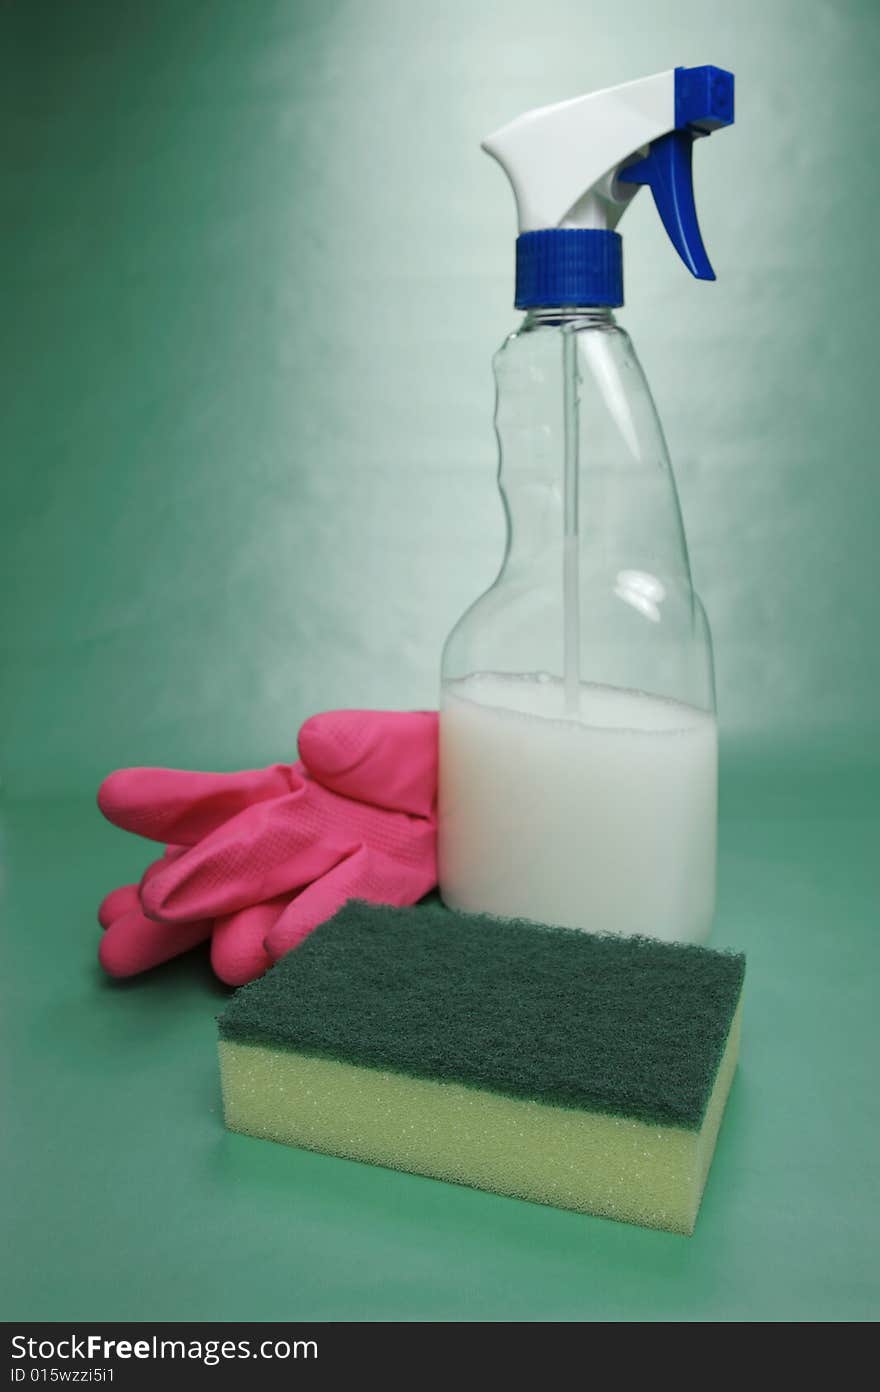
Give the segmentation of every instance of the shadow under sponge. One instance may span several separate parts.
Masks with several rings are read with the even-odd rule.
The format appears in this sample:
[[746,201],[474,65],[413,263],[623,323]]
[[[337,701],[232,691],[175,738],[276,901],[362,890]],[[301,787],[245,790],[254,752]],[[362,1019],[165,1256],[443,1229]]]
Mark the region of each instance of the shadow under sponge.
[[741,955],[641,938],[622,938],[454,912],[435,902],[404,909],[351,902],[258,980],[238,991],[219,1020],[221,1073],[226,1123],[231,1130],[573,1209],[689,1234],[693,1230],[737,1056],[745,961]]

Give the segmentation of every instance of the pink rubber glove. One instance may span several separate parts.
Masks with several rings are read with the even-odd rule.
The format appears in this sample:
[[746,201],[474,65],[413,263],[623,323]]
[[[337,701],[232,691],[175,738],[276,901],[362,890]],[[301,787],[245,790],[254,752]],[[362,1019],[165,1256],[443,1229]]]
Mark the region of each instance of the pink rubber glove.
[[[209,937],[213,927],[211,922],[196,921],[186,925],[182,932],[148,919],[143,913],[138,884],[129,884],[112,891],[103,900],[98,911],[98,919],[105,932],[99,948],[99,962],[109,974],[118,977],[127,977],[148,969],[187,951]],[[168,847],[160,863],[182,853],[183,847]]]
[[[98,919],[105,931],[99,949],[99,960],[106,971],[114,977],[130,977],[178,956],[210,938],[212,965],[216,975],[227,984],[240,985],[261,975],[272,962],[264,947],[265,932],[289,900],[257,906],[216,920],[195,920],[190,923],[167,925],[149,918],[143,913],[139,884],[130,884],[115,890],[106,896],[99,908]],[[147,868],[145,880],[163,860],[183,853],[184,847],[169,847],[164,858]]]
[[126,769],[110,775],[99,790],[99,805],[107,818],[125,829],[174,844],[165,857],[148,868],[139,887],[126,886],[106,898],[99,916],[109,924],[99,956],[113,975],[130,975],[173,955],[175,929],[187,938],[184,950],[212,934],[212,962],[219,977],[233,985],[253,978],[352,897],[401,905],[416,902],[436,884],[435,823],[437,713],[337,711],[315,717],[305,723],[299,734],[300,763],[235,774],[207,774],[158,769]]

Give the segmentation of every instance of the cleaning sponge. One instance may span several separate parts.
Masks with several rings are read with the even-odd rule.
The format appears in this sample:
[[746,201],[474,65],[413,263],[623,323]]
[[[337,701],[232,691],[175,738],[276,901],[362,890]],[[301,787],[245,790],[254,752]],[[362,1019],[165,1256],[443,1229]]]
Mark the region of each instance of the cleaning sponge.
[[220,1019],[220,1058],[226,1125],[233,1130],[565,1207],[686,1233],[692,1232],[737,1056],[744,958],[699,947],[614,937],[452,912],[437,903],[397,910],[352,901],[256,982],[239,990]]

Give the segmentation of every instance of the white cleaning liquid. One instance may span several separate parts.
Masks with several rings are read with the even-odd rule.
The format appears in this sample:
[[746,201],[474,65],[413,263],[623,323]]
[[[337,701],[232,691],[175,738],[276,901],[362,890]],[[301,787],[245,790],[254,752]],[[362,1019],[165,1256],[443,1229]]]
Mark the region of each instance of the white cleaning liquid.
[[714,915],[717,793],[717,734],[714,716],[688,705],[627,690],[581,683],[578,709],[571,714],[563,683],[545,676],[476,675],[444,683],[441,708],[439,832],[440,878],[444,900],[454,908],[620,934],[641,934],[669,940],[704,942]]

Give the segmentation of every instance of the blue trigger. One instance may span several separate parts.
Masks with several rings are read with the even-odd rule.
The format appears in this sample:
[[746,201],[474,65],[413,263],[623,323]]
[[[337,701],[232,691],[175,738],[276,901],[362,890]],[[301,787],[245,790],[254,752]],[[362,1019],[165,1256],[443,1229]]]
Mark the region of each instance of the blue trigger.
[[656,207],[666,231],[682,260],[696,278],[715,281],[715,275],[704,247],[697,218],[693,191],[692,160],[693,133],[686,129],[673,131],[660,137],[651,143],[647,156],[622,170],[618,176],[621,181],[649,185]]

